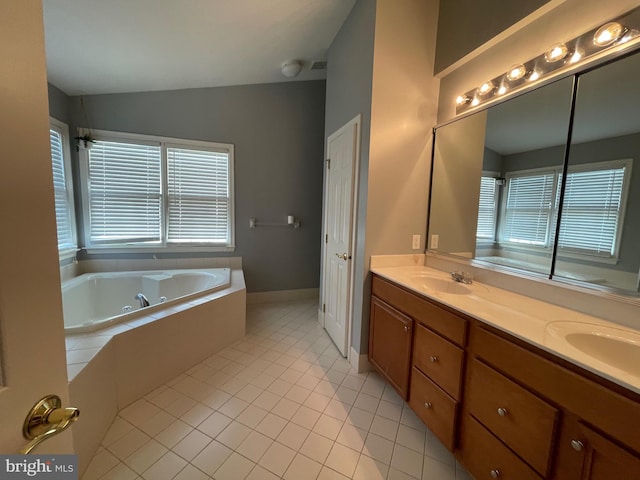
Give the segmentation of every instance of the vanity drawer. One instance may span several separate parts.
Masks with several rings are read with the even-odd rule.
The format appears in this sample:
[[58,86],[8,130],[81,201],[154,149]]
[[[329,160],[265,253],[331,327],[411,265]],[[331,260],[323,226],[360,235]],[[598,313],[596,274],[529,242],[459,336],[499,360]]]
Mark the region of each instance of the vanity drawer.
[[464,356],[464,351],[422,325],[417,325],[414,332],[413,365],[425,374],[456,400],[460,400],[462,372],[462,367]]
[[407,291],[375,275],[372,280],[372,294],[383,300],[414,319],[425,325],[456,344],[463,346],[466,340],[467,322],[464,318],[437,306],[421,296]]
[[491,480],[497,478],[504,480],[542,480],[540,476],[536,473],[471,416],[465,416],[461,439],[462,462],[466,469],[478,480]]
[[458,403],[432,382],[416,368],[412,367],[411,380],[409,395],[409,404],[415,413],[442,442],[449,450],[453,451],[455,439],[455,434],[457,415]]
[[473,358],[470,365],[470,379],[466,397],[469,412],[539,473],[544,476],[548,472],[556,426],[559,413],[555,408],[478,360]]

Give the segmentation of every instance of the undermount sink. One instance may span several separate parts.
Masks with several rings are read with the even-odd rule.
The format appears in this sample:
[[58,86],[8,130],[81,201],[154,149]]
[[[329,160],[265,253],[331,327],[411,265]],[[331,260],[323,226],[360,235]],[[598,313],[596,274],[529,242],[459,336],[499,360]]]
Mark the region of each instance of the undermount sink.
[[468,287],[460,283],[450,280],[427,276],[417,275],[412,279],[427,290],[441,293],[456,294],[468,294],[472,292]]
[[548,331],[554,335],[564,339],[568,344],[593,358],[613,367],[635,376],[640,376],[640,334],[627,330],[599,325],[565,321],[551,322],[547,327]]

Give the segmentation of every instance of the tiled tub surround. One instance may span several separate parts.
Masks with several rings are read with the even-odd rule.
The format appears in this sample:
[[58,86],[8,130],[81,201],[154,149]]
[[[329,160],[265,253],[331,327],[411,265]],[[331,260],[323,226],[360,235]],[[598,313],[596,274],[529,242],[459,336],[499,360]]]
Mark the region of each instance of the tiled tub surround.
[[207,480],[213,478],[217,480],[349,480],[470,480],[469,476],[394,391],[376,372],[356,373],[341,356],[316,319],[316,299],[247,305],[247,336],[191,368],[119,412],[82,480]]
[[[409,266],[396,266],[372,267],[372,272],[419,294],[433,299],[542,349],[569,361],[635,392],[640,394],[640,367],[634,371],[619,369],[584,353],[560,338],[557,332],[569,322],[582,325],[586,328],[595,330],[602,327],[634,342],[640,343],[640,332],[634,329],[492,286],[475,281],[470,285],[455,284],[448,273],[431,268],[414,264]],[[430,278],[448,284],[458,285],[469,292],[462,294],[435,289],[428,284]]]
[[66,335],[67,357],[71,403],[83,412],[83,421],[74,426],[73,434],[75,451],[79,454],[80,472],[84,470],[118,411],[205,358],[243,337],[245,333],[246,309],[246,290],[242,270],[235,269],[231,271],[231,285],[227,288],[180,303],[95,332],[77,335]]

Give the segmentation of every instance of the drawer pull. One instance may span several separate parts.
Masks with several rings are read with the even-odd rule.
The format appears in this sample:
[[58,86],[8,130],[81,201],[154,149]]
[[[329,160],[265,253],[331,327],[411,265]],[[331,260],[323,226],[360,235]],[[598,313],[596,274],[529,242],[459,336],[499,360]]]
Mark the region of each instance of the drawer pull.
[[430,356],[429,358],[430,362],[435,363],[439,360],[437,356]]
[[405,324],[404,327],[404,331],[407,332],[409,331],[409,326]]
[[502,417],[506,416],[508,412],[507,409],[503,408],[504,407],[499,407],[497,410],[498,415]]
[[424,405],[425,408],[430,409],[432,407],[432,403],[430,402],[425,402]]
[[500,471],[498,469],[494,469],[490,471],[490,474],[492,478],[497,479],[500,477]]
[[579,452],[583,450],[584,446],[584,444],[579,440],[574,440],[576,439],[570,441],[570,443],[573,449]]

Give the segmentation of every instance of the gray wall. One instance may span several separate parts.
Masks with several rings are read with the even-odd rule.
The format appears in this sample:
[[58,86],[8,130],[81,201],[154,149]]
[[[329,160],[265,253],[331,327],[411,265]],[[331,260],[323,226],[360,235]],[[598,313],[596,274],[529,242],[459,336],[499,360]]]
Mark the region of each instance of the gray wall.
[[[640,168],[637,163],[640,159],[640,133],[617,137],[571,145],[570,154],[570,165],[574,165],[630,158],[634,159],[626,207],[624,227],[622,233],[619,263],[606,266],[611,269],[632,272],[637,272],[640,265],[640,212]],[[504,156],[505,172],[552,166],[556,167],[562,165],[564,154],[564,145]],[[603,264],[574,260],[578,263],[591,264],[598,266]]]
[[[70,122],[69,103],[70,99],[66,94],[50,83],[48,85],[48,98],[49,112],[50,116],[67,124]],[[75,136],[75,134],[70,136]]]
[[550,0],[520,0],[516,1],[494,0],[441,0],[438,21],[437,49],[434,69],[435,73],[440,72],[492,38],[519,21],[548,2]]
[[[69,103],[71,137],[78,126],[98,129],[235,144],[235,207],[236,251],[229,254],[203,254],[199,256],[242,256],[248,292],[317,288],[319,283],[325,90],[325,81],[310,81],[154,92],[85,96],[86,115],[80,110],[80,97],[71,97]],[[249,229],[249,218],[257,218],[259,222],[285,222],[289,213],[301,219],[302,228],[268,227]],[[139,258],[141,255],[116,255],[117,258]],[[177,257],[181,255],[159,254],[160,258]],[[80,259],[92,257],[84,254]],[[99,258],[115,258],[111,255]]]
[[[368,294],[365,290],[366,274],[368,270],[368,262],[365,258],[365,239],[369,162],[372,84],[376,5],[376,0],[358,0],[330,47],[328,54],[328,70],[326,98],[325,139],[347,122],[362,113],[360,163],[358,201],[358,224],[356,234],[356,249],[352,267],[355,273],[353,316],[353,327],[354,337],[359,338],[362,329],[363,313],[363,302],[368,302]],[[360,351],[359,341],[355,340],[354,346]]]

